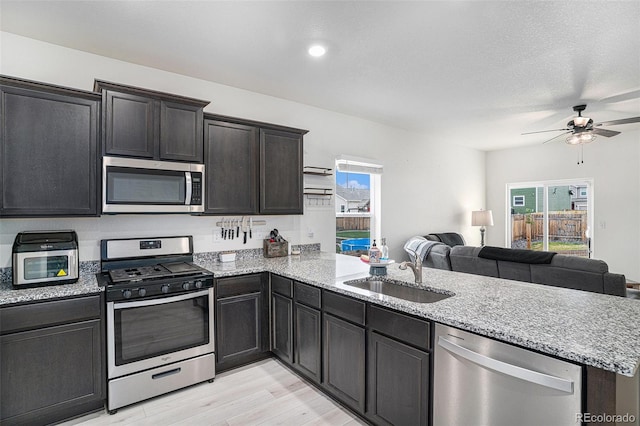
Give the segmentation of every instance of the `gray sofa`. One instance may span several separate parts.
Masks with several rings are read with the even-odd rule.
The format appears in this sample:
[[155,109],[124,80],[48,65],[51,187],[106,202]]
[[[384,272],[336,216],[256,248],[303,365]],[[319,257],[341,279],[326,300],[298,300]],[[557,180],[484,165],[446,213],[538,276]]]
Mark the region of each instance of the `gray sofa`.
[[[558,254],[550,258],[550,263],[530,263],[491,259],[478,256],[482,247],[460,246],[450,247],[441,243],[434,243],[424,260],[423,265],[434,268],[534,283],[626,297],[626,280],[624,275],[608,272],[608,265],[602,260],[590,259]],[[498,249],[508,253],[512,249]],[[524,249],[517,252],[531,252]]]

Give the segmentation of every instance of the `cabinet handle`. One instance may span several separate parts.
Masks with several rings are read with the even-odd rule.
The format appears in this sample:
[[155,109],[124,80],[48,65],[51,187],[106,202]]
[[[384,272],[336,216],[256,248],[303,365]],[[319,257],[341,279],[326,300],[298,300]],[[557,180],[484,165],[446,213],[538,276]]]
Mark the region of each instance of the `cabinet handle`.
[[520,367],[491,358],[468,349],[451,342],[442,336],[439,336],[438,345],[448,351],[472,362],[483,367],[526,381],[571,394],[573,393],[573,381],[549,375]]

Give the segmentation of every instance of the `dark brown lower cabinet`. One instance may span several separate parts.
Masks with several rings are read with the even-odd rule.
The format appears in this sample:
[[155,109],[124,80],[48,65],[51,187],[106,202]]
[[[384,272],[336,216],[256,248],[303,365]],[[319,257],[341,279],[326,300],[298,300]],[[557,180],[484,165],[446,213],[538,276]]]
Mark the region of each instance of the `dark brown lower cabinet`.
[[367,416],[377,424],[390,425],[428,425],[429,391],[429,354],[397,341],[386,337],[374,332],[370,332],[368,346],[368,393]]
[[99,295],[90,297],[14,306],[0,309],[0,390],[0,425],[23,424],[35,425],[52,423],[100,409],[104,406],[105,390],[105,373],[101,300]]
[[294,367],[303,374],[317,383],[321,383],[321,311],[311,308],[300,303],[295,303],[294,312],[295,321],[294,328],[295,332],[294,345]]
[[324,333],[323,352],[324,357],[323,368],[323,386],[332,395],[357,412],[364,414],[365,404],[365,328],[343,320],[332,315],[324,313],[323,318]]
[[279,294],[272,293],[272,352],[281,360],[289,364],[293,364],[293,303],[292,299],[283,296]]
[[264,274],[253,274],[244,276],[221,278],[216,281],[216,370],[220,371],[249,363],[268,355],[268,312],[266,282]]

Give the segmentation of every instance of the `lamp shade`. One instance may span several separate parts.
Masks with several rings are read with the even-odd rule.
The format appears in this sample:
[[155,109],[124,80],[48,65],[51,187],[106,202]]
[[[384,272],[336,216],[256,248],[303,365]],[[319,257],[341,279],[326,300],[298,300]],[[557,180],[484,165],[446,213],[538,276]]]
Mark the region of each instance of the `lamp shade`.
[[481,210],[477,211],[472,211],[472,226],[493,226],[493,219],[491,210]]

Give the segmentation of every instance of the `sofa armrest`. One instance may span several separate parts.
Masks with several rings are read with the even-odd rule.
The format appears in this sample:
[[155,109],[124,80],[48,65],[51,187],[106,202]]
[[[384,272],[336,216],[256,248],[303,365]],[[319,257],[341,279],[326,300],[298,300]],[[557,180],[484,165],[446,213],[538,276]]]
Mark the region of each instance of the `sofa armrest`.
[[424,260],[423,266],[439,269],[451,270],[450,253],[451,248],[444,244],[438,244],[433,246]]
[[626,297],[627,293],[626,284],[626,277],[622,274],[618,274],[608,272],[604,274],[604,294],[607,294],[619,296]]

